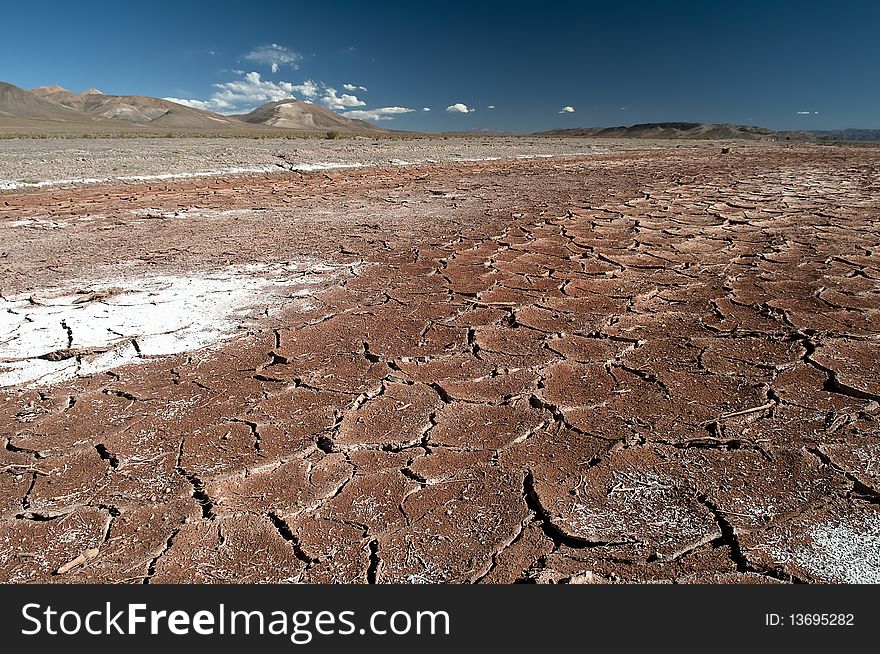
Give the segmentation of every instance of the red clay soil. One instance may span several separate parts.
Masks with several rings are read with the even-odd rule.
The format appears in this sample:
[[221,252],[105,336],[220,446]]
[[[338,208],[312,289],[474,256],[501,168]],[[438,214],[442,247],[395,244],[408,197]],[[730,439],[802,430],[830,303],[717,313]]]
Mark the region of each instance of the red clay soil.
[[[208,271],[238,263],[274,263],[308,255],[333,264],[364,262],[354,273],[322,288],[313,307],[267,314],[252,331],[215,349],[160,358],[43,388],[5,388],[0,397],[0,580],[7,582],[352,582],[356,583],[515,582],[755,582],[876,580],[880,487],[880,348],[880,152],[871,149],[767,146],[721,155],[720,148],[644,150],[574,159],[528,160],[0,192],[0,265],[4,297],[91,276]],[[192,208],[244,211],[176,221],[165,213]],[[2,228],[37,215],[64,228]]]

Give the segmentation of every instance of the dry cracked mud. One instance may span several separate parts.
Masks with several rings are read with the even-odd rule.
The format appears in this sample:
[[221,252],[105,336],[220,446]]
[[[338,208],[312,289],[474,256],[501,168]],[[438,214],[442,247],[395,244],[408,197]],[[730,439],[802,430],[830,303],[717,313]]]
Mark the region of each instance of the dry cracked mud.
[[705,583],[880,582],[880,150],[769,145],[745,148],[638,149],[580,157],[459,163],[0,191],[0,380],[0,485],[0,579],[6,582],[130,582],[574,583],[651,582]]

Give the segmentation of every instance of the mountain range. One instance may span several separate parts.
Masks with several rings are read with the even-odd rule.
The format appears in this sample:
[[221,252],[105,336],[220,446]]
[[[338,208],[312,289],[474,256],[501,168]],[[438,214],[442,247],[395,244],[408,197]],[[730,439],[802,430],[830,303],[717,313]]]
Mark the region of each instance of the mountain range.
[[273,128],[307,131],[334,131],[350,133],[367,133],[385,131],[364,121],[347,118],[317,104],[291,99],[268,103],[247,114],[235,116],[227,116],[187,106],[164,99],[135,95],[107,95],[93,88],[80,93],[72,92],[59,86],[46,86],[28,90],[0,81],[0,128],[14,129],[43,127],[56,129],[73,128],[112,130],[151,129],[230,131],[250,131]]
[[[28,90],[0,81],[0,132],[37,131],[76,131],[144,133],[178,131],[267,134],[290,130],[305,132],[334,132],[354,134],[374,134],[388,131],[361,120],[351,119],[315,103],[293,99],[269,102],[246,114],[224,115],[183,105],[169,100],[137,95],[107,95],[93,87],[79,94],[55,85]],[[557,129],[535,133],[542,136],[573,137],[664,139],[724,139],[824,141],[880,141],[880,130],[851,129],[827,131],[777,131],[755,126],[682,122],[661,122],[626,126]],[[487,129],[474,129],[460,134],[482,135],[501,134]]]

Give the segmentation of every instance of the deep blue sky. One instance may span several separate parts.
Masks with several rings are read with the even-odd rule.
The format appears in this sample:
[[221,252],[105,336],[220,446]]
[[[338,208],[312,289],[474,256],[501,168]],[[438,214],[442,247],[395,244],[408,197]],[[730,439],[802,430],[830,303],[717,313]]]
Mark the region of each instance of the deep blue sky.
[[[381,124],[390,128],[436,130],[483,128],[527,132],[563,126],[603,126],[672,120],[753,124],[782,129],[880,128],[880,1],[801,1],[537,2],[430,2],[384,3],[247,1],[99,2],[8,2],[3,8],[3,37],[0,41],[0,79],[27,88],[56,83],[78,92],[94,85],[106,93],[147,95],[209,101],[218,84],[243,81],[243,73],[259,72],[261,82],[316,83],[315,102],[327,97],[326,85],[367,104],[348,108],[366,112],[389,106],[416,109]],[[253,85],[244,83],[228,111],[243,107]],[[445,108],[459,102],[475,111],[455,114]],[[342,89],[345,83],[366,87],[368,91]],[[300,55],[296,70],[285,60]],[[574,108],[574,113],[559,113],[565,105]],[[266,56],[246,57],[262,48]]]

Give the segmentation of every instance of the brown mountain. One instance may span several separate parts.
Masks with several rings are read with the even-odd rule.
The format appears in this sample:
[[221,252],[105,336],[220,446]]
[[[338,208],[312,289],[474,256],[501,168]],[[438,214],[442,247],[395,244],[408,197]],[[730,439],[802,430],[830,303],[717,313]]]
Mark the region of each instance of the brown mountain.
[[70,120],[79,119],[100,120],[107,124],[123,124],[164,128],[209,129],[209,130],[278,128],[308,131],[336,131],[354,133],[384,131],[364,121],[346,118],[320,105],[291,99],[267,103],[247,114],[235,116],[227,116],[189,107],[168,100],[134,95],[128,96],[106,95],[94,87],[82,93],[75,93],[58,86],[44,86],[31,91],[18,90],[43,103],[44,107],[55,107],[76,112],[67,114]]
[[662,122],[603,128],[576,128],[558,129],[537,133],[541,135],[560,136],[578,136],[602,138],[684,139],[738,139],[761,140],[783,139],[816,140],[816,136],[805,132],[794,132],[778,131],[752,126],[679,122]]
[[33,94],[53,103],[82,112],[93,117],[166,128],[204,128],[213,129],[234,128],[238,126],[237,122],[219,114],[192,108],[163,99],[134,95],[126,96],[106,95],[93,88],[81,93],[74,93],[60,87],[53,86],[34,89]]
[[247,114],[229,117],[237,119],[245,123],[292,129],[307,130],[328,130],[350,132],[385,131],[378,128],[365,121],[347,118],[319,105],[291,99],[266,103]]
[[0,82],[0,119],[16,119],[30,121],[48,121],[68,123],[95,123],[95,118],[81,111],[57,104],[24,89],[4,82]]

